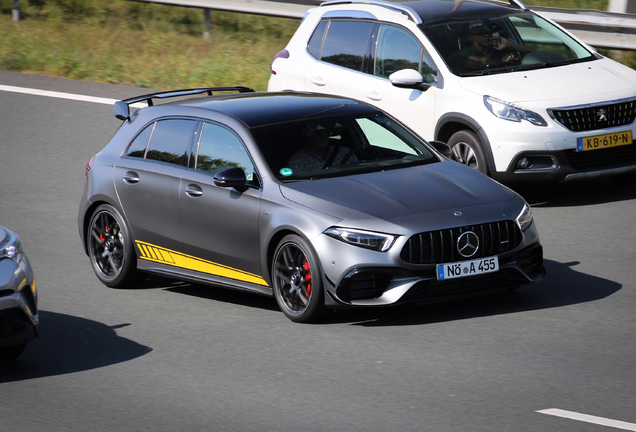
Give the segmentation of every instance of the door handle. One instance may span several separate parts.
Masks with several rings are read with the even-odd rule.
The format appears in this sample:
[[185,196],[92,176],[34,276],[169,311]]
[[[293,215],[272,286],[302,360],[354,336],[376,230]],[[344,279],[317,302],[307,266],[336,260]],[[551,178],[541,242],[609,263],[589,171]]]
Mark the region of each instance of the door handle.
[[201,188],[197,185],[193,184],[191,184],[187,186],[185,190],[186,194],[187,194],[192,197],[197,197],[202,196],[203,192]]
[[326,85],[326,81],[320,76],[315,76],[311,78],[311,82],[316,85],[321,87]]
[[139,177],[137,173],[132,171],[128,171],[123,177],[123,178],[126,183],[133,184],[139,182]]
[[369,99],[375,101],[380,101],[382,98],[379,93],[378,93],[375,91],[367,91],[366,93],[365,91],[365,96]]

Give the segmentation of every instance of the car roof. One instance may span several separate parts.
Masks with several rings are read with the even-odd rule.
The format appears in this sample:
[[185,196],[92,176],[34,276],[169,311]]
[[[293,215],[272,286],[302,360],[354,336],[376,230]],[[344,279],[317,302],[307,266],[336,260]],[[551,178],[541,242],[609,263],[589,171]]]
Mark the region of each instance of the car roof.
[[384,7],[388,9],[401,11],[417,23],[425,25],[447,20],[462,20],[487,16],[490,17],[528,9],[520,0],[509,0],[510,4],[495,0],[484,1],[464,0],[419,0],[394,3],[382,0],[336,0],[324,3],[320,6],[344,5],[368,5]]
[[192,98],[171,102],[170,105],[180,105],[223,113],[239,119],[249,127],[253,128],[280,123],[284,123],[336,115],[343,116],[356,113],[371,113],[379,111],[365,103],[355,100],[336,96],[311,93],[288,92],[280,93],[246,93],[222,95],[198,98]]

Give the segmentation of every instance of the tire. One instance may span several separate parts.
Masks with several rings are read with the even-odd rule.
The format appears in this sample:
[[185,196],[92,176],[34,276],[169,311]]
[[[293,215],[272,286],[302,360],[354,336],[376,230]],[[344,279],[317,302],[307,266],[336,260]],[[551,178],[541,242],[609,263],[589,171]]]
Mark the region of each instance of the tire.
[[321,270],[312,248],[300,237],[296,235],[287,235],[278,244],[272,264],[272,276],[274,295],[281,311],[292,321],[305,323],[314,321],[323,316],[325,309]]
[[26,342],[24,344],[6,347],[0,348],[0,363],[5,362],[11,361],[17,357],[23,352],[26,347]]
[[96,209],[89,224],[86,237],[90,261],[96,276],[104,285],[115,288],[126,288],[138,285],[145,279],[145,275],[137,270],[137,260],[129,230],[119,212],[112,206],[103,204]]
[[470,131],[466,130],[462,130],[452,135],[447,144],[451,149],[451,159],[476,170],[484,174],[488,175],[489,173],[482,145],[477,135]]

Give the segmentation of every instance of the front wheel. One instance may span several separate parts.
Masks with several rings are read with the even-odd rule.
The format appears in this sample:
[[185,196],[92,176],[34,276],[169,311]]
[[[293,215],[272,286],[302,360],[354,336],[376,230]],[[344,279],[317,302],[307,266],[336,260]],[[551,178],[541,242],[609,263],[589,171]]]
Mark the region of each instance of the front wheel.
[[488,175],[488,170],[481,142],[475,133],[467,130],[462,130],[452,135],[447,144],[451,149],[451,159],[457,162],[477,170],[484,174]]
[[117,288],[124,288],[138,284],[144,280],[145,276],[137,270],[137,261],[129,231],[120,213],[112,206],[105,204],[98,207],[93,214],[87,232],[87,242],[90,261],[96,275],[101,282],[107,286]]
[[273,288],[276,300],[282,312],[291,320],[295,322],[311,322],[319,318],[324,313],[324,297],[321,271],[317,260],[310,245],[297,235],[288,235],[279,242],[272,265],[272,272]]

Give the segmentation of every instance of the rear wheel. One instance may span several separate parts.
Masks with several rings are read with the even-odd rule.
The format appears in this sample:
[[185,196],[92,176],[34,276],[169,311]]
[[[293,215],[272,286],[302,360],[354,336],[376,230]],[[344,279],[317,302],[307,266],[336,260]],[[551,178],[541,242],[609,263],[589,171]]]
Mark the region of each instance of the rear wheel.
[[96,275],[102,283],[110,287],[121,288],[129,287],[141,283],[146,276],[138,271],[134,248],[129,231],[120,213],[112,206],[104,204],[96,209],[91,219],[87,233],[88,250],[91,264]]
[[462,130],[452,135],[447,144],[451,149],[451,159],[462,164],[488,175],[488,171],[482,145],[476,134],[467,130]]
[[319,318],[324,313],[324,298],[321,271],[312,249],[302,238],[296,235],[288,235],[281,240],[276,250],[272,266],[273,287],[276,300],[282,312],[291,320],[295,322],[311,322]]

